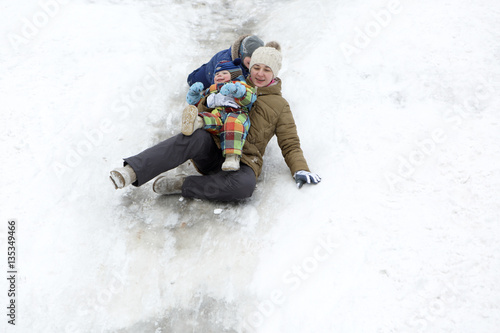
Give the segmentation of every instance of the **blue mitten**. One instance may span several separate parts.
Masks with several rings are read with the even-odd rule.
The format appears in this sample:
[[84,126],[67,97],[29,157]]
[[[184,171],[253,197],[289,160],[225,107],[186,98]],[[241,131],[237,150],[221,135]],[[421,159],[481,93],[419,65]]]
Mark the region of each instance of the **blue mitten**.
[[191,105],[196,105],[200,100],[202,96],[201,92],[203,91],[203,84],[200,82],[196,82],[190,87],[188,92],[186,98],[187,103]]
[[313,184],[317,184],[321,181],[321,177],[319,175],[304,170],[300,170],[295,173],[294,176],[297,186],[300,190],[304,183]]
[[244,96],[246,92],[246,88],[242,84],[238,82],[234,83],[230,82],[231,83],[226,83],[220,90],[220,94],[227,96],[231,96],[235,98],[240,98]]

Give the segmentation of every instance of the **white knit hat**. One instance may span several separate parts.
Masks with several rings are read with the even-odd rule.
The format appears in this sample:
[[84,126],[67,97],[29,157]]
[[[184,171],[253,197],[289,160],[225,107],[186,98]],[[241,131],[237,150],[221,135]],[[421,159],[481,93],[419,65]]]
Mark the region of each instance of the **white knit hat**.
[[250,69],[256,64],[263,64],[270,67],[273,73],[274,77],[278,77],[277,76],[281,68],[282,63],[282,59],[281,52],[276,49],[277,48],[271,47],[258,47],[252,55],[249,67]]

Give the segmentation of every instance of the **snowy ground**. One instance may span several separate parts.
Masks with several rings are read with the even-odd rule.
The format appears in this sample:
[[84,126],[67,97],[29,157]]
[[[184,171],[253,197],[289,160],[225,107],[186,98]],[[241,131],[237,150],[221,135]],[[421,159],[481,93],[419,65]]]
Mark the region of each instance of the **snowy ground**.
[[[500,5],[496,0],[458,1],[365,0],[227,1],[134,0],[16,1],[0,0],[0,117],[2,164],[0,240],[5,253],[8,219],[17,220],[17,326],[9,325],[4,313],[1,332],[343,332],[497,332],[500,325],[500,158]],[[178,132],[188,73],[244,33],[256,33],[266,41],[279,40],[283,49],[283,93],[291,105],[310,167],[324,178],[321,184],[297,190],[274,140],[266,153],[264,170],[252,199],[235,205],[156,196],[148,185],[116,192],[107,179],[109,171],[128,157]],[[1,279],[2,309],[9,304],[7,279]],[[1,258],[2,270],[7,272],[7,253]]]

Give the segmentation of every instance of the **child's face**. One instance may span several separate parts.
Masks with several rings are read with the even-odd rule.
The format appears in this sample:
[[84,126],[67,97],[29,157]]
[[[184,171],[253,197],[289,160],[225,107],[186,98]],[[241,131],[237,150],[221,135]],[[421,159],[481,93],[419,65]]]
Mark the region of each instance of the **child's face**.
[[218,84],[219,83],[223,83],[227,82],[231,80],[231,74],[229,71],[225,70],[224,70],[216,73],[214,79],[214,83]]
[[257,64],[253,65],[250,71],[250,75],[253,83],[254,83],[256,87],[264,87],[270,84],[274,77],[273,73],[270,67],[267,66],[262,64]]

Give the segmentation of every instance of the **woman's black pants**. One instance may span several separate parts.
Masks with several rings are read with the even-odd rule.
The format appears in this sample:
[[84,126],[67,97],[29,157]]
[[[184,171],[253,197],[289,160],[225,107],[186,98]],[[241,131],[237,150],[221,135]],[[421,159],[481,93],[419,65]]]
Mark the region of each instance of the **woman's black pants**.
[[196,131],[190,136],[178,134],[134,156],[124,159],[125,163],[131,166],[136,174],[137,180],[133,185],[139,187],[162,173],[172,169],[191,159],[202,175],[186,177],[182,189],[182,196],[209,200],[236,201],[250,197],[255,189],[256,181],[255,174],[251,168],[243,163],[238,171],[222,171],[221,167],[224,160],[221,149],[217,146],[210,133],[201,129]]

